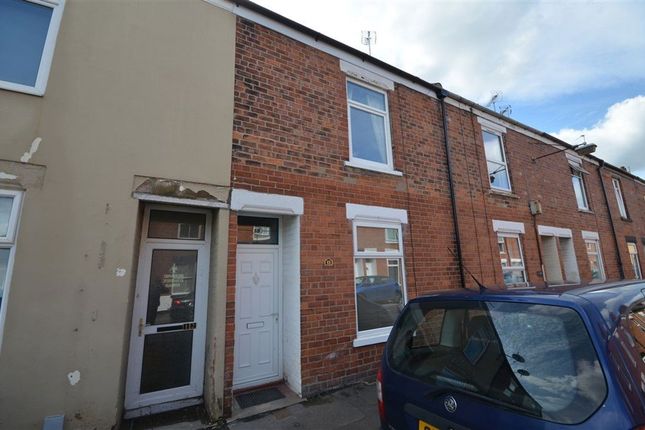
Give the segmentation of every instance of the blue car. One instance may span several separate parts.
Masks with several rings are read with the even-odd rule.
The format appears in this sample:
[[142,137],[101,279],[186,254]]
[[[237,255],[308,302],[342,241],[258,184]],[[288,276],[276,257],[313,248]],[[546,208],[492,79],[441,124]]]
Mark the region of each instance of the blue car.
[[454,291],[438,293],[410,300],[394,325],[386,346],[377,379],[379,412],[382,430],[548,429],[645,429],[645,282],[630,282],[580,288],[564,292]]

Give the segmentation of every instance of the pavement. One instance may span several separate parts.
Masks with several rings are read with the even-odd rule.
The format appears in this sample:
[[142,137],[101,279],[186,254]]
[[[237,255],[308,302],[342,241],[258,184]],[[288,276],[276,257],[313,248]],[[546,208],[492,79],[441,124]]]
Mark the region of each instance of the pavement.
[[358,384],[336,391],[318,396],[301,403],[258,416],[232,422],[228,424],[228,430],[279,430],[286,429],[309,430],[378,430],[379,422],[376,399],[376,390],[375,383],[369,384]]
[[206,422],[205,413],[196,409],[182,411],[164,416],[159,414],[123,423],[122,430],[278,430],[286,429],[309,430],[379,430],[379,422],[376,399],[376,388],[375,383],[360,383],[341,389],[320,395],[290,406],[272,411],[228,422],[221,421],[215,424]]

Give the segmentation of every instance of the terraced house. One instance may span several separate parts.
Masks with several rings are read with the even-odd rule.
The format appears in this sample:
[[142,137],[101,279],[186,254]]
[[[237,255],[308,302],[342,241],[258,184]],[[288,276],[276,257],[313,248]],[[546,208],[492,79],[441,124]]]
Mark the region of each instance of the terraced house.
[[[0,33],[16,43],[0,56],[0,278],[3,287],[0,317],[0,428],[116,428],[127,418],[203,403],[212,418],[240,414],[237,394],[272,384],[303,397],[360,380],[372,379],[391,325],[407,299],[443,288],[477,288],[468,271],[490,288],[544,288],[641,277],[645,237],[645,184],[643,180],[538,130],[501,115],[247,1],[203,0],[156,2],[138,1],[108,2],[13,0],[0,3]],[[25,33],[41,35],[25,46]]]

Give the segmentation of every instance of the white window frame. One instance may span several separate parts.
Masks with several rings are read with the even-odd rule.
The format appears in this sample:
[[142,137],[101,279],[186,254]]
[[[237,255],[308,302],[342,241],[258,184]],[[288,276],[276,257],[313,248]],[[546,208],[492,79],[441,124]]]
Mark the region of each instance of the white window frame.
[[65,0],[22,0],[22,1],[36,4],[52,8],[53,10],[47,34],[44,45],[35,85],[31,86],[0,80],[0,88],[40,96],[44,95],[46,88],[50,72],[54,51],[64,8]]
[[[591,283],[595,283],[602,282],[606,281],[606,274],[604,266],[604,261],[602,256],[602,252],[600,244],[599,236],[597,232],[587,231],[581,231],[582,237],[585,243],[585,248],[588,258],[592,255],[596,255],[598,260],[601,278],[597,280],[592,278]],[[590,253],[586,245],[589,243],[593,243],[595,247],[596,251],[595,253]],[[591,260],[589,260],[590,267],[591,269]]]
[[2,297],[2,302],[0,306],[0,352],[2,348],[2,344],[7,305],[10,291],[10,287],[15,256],[16,243],[16,238],[19,225],[19,219],[22,206],[23,191],[0,189],[0,197],[13,197],[13,202],[8,225],[7,237],[0,237],[0,249],[9,249],[9,255],[4,283],[4,291]]
[[[628,252],[633,269],[635,273],[635,279],[642,279],[642,269],[640,265],[640,260],[638,254],[638,247],[636,243],[628,241],[627,244],[628,248]],[[633,245],[633,250],[636,252],[631,252],[630,245]]]
[[[486,161],[486,171],[488,180],[487,181],[491,189],[509,193],[512,192],[512,186],[506,153],[504,142],[503,134],[499,131],[492,128],[486,126],[482,126],[482,144],[484,148],[484,153]],[[486,147],[484,141],[484,133],[488,133],[497,136],[499,140],[502,155],[503,159],[503,164],[496,160],[489,160],[486,151]],[[509,187],[507,188],[495,186],[491,183],[490,178],[490,173],[488,170],[488,162],[494,163],[499,165],[503,165],[506,171]]]
[[[400,259],[400,265],[399,267],[402,285],[403,305],[407,304],[407,293],[402,235],[402,228],[401,223],[376,221],[370,221],[358,219],[354,219],[352,223],[353,239],[353,259],[352,270],[355,270],[355,263],[358,258],[365,259],[369,258],[380,259],[385,259],[389,268],[390,264],[389,259]],[[370,250],[358,251],[357,231],[358,227],[386,228],[397,229],[398,233],[398,251],[391,250],[378,252]],[[385,342],[389,336],[392,326],[360,331],[358,329],[358,308],[356,298],[355,281],[354,283],[354,299],[357,336],[353,343],[353,347],[358,347]]]
[[[505,271],[520,270],[524,273],[524,277],[525,281],[521,283],[516,283],[508,284],[504,281],[505,286],[512,288],[524,287],[528,285],[529,281],[528,280],[524,257],[522,247],[522,242],[519,233],[498,232],[498,244],[500,238],[512,238],[517,239],[519,248],[520,256],[522,262],[522,266],[510,266],[505,268],[501,264],[501,256],[499,256],[500,260],[500,265],[502,269],[502,275]],[[506,250],[506,254],[508,255],[508,250]]]
[[628,219],[628,215],[627,210],[625,203],[620,180],[616,177],[612,178],[612,183],[619,210],[620,216],[624,219]]
[[[574,196],[576,199],[578,209],[585,211],[589,211],[590,209],[589,202],[586,190],[584,179],[584,173],[580,170],[570,166],[572,179],[572,185],[574,188]],[[577,195],[575,191],[576,186],[573,181],[576,177],[580,185],[582,198],[583,200],[583,205],[581,206],[577,199]]]
[[[379,88],[356,79],[347,78],[345,86],[347,103],[349,154],[349,161],[344,165],[399,175],[402,173],[394,171],[391,138],[391,129],[389,117],[389,110],[387,92]],[[356,157],[353,154],[351,108],[355,108],[371,114],[377,115],[384,118],[386,154],[387,162],[385,163],[376,162]],[[352,100],[349,97],[348,85],[350,82],[354,84],[384,95],[384,100],[385,110],[383,111]]]

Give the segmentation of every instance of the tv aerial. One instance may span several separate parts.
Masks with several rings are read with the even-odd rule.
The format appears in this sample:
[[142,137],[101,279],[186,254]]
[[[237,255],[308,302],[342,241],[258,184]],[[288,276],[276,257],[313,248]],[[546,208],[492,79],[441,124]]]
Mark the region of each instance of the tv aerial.
[[368,30],[365,30],[361,31],[361,43],[368,46],[368,52],[371,57],[372,53],[371,49],[373,44],[376,44],[376,32],[374,31]]

